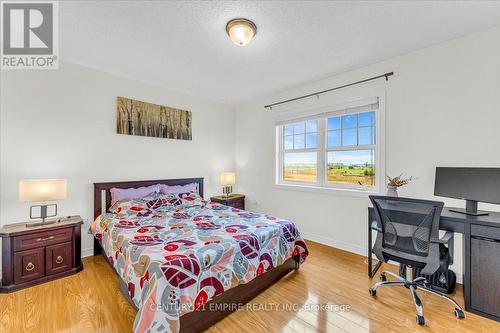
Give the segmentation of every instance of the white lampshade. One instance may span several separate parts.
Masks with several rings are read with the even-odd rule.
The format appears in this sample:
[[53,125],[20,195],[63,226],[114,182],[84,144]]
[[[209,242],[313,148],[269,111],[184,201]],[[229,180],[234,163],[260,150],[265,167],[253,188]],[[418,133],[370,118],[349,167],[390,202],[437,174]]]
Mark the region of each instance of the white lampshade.
[[21,180],[19,183],[19,201],[24,202],[34,202],[51,201],[65,199],[67,190],[67,181],[64,179],[37,179],[35,180]]
[[222,186],[235,185],[235,173],[233,172],[223,172],[221,173],[220,174],[220,183]]

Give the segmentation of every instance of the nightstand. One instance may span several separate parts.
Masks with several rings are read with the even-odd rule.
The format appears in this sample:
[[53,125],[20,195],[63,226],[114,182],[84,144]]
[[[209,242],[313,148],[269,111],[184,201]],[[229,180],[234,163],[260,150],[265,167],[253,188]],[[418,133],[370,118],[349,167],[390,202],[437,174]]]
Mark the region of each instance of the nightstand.
[[223,195],[211,197],[210,200],[224,205],[244,210],[245,208],[245,195],[239,194],[232,194],[228,196]]
[[17,223],[4,226],[0,231],[0,237],[2,237],[2,279],[0,289],[0,293],[7,293],[76,273],[83,269],[81,258],[81,226],[84,222],[79,215],[65,218],[56,218],[61,222],[35,227],[26,227],[25,223]]

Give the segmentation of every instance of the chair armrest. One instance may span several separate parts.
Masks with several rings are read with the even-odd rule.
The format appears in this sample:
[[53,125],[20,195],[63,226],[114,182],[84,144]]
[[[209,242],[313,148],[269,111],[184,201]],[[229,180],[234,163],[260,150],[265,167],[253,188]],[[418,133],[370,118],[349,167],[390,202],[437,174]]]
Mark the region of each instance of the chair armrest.
[[454,233],[451,231],[446,231],[444,235],[441,238],[437,239],[431,239],[430,242],[432,243],[445,244],[449,244],[451,239],[453,239]]
[[454,233],[451,231],[446,231],[444,235],[439,239],[431,239],[430,241],[431,243],[446,244],[448,247],[449,254],[450,256],[450,260],[449,265],[452,265],[454,260],[454,237],[453,239]]
[[371,229],[374,230],[379,231],[377,232],[382,232],[382,228],[379,226],[377,221],[372,221],[371,225]]

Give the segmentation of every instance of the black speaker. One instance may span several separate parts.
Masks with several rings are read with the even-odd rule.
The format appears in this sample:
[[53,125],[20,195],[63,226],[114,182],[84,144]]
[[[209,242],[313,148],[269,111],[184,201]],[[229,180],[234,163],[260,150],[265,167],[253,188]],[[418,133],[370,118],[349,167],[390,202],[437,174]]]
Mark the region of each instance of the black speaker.
[[448,294],[452,293],[455,287],[456,281],[456,277],[455,273],[451,270],[442,271],[438,271],[431,275],[421,275],[421,268],[414,268],[413,274],[414,278],[420,276],[425,277],[430,286],[431,289]]

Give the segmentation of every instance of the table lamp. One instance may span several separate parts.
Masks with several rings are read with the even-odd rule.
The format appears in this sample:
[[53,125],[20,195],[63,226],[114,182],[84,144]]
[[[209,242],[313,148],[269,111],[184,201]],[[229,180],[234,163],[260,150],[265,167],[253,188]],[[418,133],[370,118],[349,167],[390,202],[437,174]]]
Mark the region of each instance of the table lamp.
[[227,198],[231,192],[232,194],[232,185],[235,185],[235,173],[233,172],[221,172],[220,175],[220,183],[223,187],[223,194],[225,194]]
[[[67,186],[67,181],[64,179],[34,179],[32,180],[21,180],[19,183],[19,201],[24,202],[38,202],[42,204],[30,206],[30,219],[43,219],[40,221],[34,222],[30,222],[25,225],[28,227],[37,226],[55,223],[56,220],[46,222],[45,218],[57,216],[57,204],[47,204],[47,202],[64,199],[66,198]],[[50,206],[54,207],[54,212],[52,215],[48,215],[48,207]],[[34,214],[34,209],[39,208],[39,215]]]

